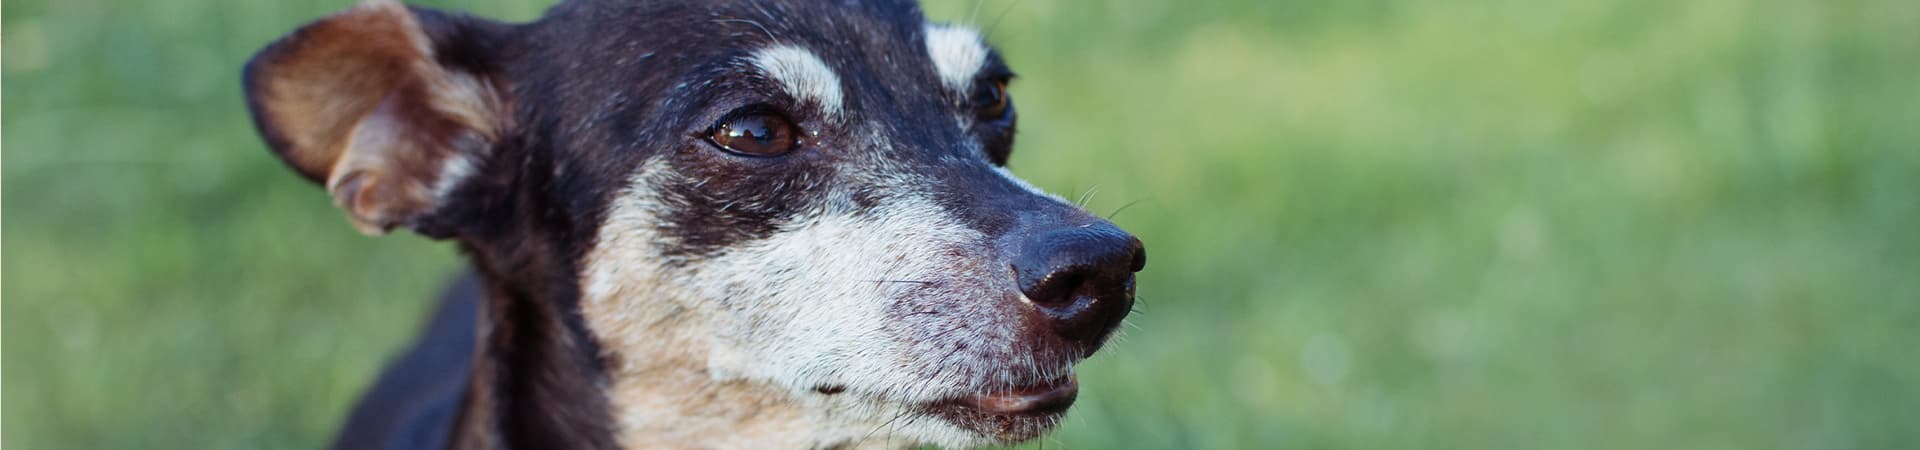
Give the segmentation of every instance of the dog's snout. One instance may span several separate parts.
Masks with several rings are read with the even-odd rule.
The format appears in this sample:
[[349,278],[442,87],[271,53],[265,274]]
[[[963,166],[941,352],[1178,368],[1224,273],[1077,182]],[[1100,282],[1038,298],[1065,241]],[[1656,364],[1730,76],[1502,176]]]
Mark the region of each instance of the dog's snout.
[[1135,273],[1144,267],[1145,249],[1139,240],[1108,223],[1101,222],[1087,225],[1045,231],[1033,235],[1025,241],[1013,266],[1020,289],[1032,306],[1045,316],[1056,334],[1071,341],[1096,343],[1113,331],[1132,308]]

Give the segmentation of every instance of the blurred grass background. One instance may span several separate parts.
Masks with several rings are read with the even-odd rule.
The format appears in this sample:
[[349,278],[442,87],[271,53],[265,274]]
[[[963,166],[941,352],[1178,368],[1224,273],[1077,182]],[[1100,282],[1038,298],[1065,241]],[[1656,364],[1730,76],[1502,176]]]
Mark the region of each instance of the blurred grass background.
[[[1089,205],[1102,214],[1138,201],[1115,218],[1150,244],[1153,259],[1140,284],[1142,308],[1123,340],[1085,365],[1083,400],[1047,448],[1892,448],[1920,447],[1920,1],[1635,0],[1549,1],[1248,0],[1240,1],[965,0],[928,4],[932,17],[986,24],[1017,70],[1023,133],[1012,164],[1020,174],[1070,198],[1097,187]],[[11,0],[4,5],[4,217],[4,431],[12,448],[309,448],[321,446],[383,361],[410,337],[431,295],[459,263],[450,247],[407,235],[372,239],[357,236],[321,193],[278,165],[254,136],[238,96],[237,69],[251,52],[302,22],[348,5],[348,0]],[[423,3],[518,20],[534,18],[547,1],[453,0]]]

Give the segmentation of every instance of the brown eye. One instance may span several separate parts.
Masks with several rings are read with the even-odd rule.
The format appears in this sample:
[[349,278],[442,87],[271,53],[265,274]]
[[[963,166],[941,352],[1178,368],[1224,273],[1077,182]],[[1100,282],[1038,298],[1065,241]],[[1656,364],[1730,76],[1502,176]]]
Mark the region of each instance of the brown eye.
[[983,84],[976,94],[974,101],[978,108],[979,117],[983,119],[994,120],[1000,119],[1006,116],[1010,108],[1010,100],[1006,90],[1008,81],[1004,79],[996,79],[989,83]]
[[753,111],[744,113],[738,112],[731,114],[714,126],[709,135],[712,143],[730,152],[752,156],[778,156],[792,151],[797,145],[798,131],[792,122],[783,116],[772,112]]

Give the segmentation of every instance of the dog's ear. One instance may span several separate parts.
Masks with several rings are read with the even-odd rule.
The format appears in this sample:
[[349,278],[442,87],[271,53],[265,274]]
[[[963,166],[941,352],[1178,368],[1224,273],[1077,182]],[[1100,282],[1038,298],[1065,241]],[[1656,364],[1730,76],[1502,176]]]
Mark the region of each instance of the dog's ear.
[[245,90],[254,121],[272,150],[297,172],[325,187],[358,230],[370,234],[382,234],[399,225],[430,233],[423,224],[446,207],[452,190],[476,172],[510,128],[506,92],[490,59],[499,24],[422,9],[412,9],[390,0],[373,0],[305,26],[269,45],[249,62],[244,71]]

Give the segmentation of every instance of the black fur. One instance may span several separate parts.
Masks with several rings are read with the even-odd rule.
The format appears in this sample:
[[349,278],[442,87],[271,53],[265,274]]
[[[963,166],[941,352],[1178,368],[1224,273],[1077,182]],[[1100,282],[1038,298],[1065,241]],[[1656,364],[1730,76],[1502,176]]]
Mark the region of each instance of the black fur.
[[[480,281],[465,279],[453,290],[416,348],[392,365],[348,421],[336,445],[343,448],[507,447],[518,448],[609,448],[614,446],[613,414],[602,395],[610,364],[580,318],[580,266],[616,197],[631,189],[647,189],[665,204],[659,252],[683,262],[768,236],[809,210],[825,207],[871,209],[904,188],[863,177],[855,167],[905,167],[922,182],[908,188],[927,192],[976,230],[998,237],[1040,227],[1095,222],[1095,218],[1036,196],[992,172],[1012,151],[1013,113],[956,127],[955,117],[974,118],[978,93],[947,93],[925,52],[922,14],[912,1],[654,1],[574,0],[555,6],[537,22],[512,25],[415,8],[436,44],[442,63],[491,77],[507,87],[512,126],[475,175],[417,229],[430,236],[455,238],[470,255]],[[774,44],[799,45],[819,55],[840,76],[846,99],[840,118],[790,97],[742,62],[752,51]],[[758,105],[781,111],[804,129],[818,133],[799,150],[779,158],[752,158],[718,152],[702,137],[715,121],[736,108]],[[990,56],[976,86],[1013,76],[997,54]],[[628,185],[643,165],[671,172],[661,186]],[[986,251],[1003,257],[1021,243],[1011,238]],[[835,193],[852,201],[846,205],[826,204]]]
[[467,392],[470,370],[474,362],[479,307],[482,303],[482,286],[477,278],[469,274],[461,277],[450,286],[421,334],[409,351],[393,362],[364,396],[365,400],[354,408],[333,445],[337,449],[417,449],[446,447]]

